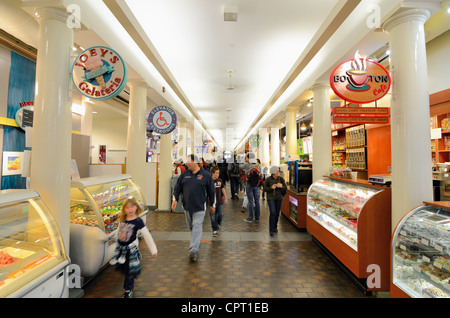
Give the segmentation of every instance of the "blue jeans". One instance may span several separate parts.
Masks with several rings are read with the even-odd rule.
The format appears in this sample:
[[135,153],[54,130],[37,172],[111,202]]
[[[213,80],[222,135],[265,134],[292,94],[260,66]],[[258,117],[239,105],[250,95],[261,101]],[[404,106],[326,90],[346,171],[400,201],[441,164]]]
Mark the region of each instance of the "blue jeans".
[[234,195],[239,193],[239,177],[230,177],[230,181],[231,195],[231,199]]
[[219,225],[220,227],[223,218],[224,212],[224,206],[222,205],[218,205],[220,206],[216,206],[216,208],[215,213],[210,215],[211,220],[211,224],[213,231],[215,231],[219,230]]
[[253,220],[253,217],[255,220],[259,220],[260,216],[260,204],[259,202],[260,188],[258,187],[247,186],[246,192],[248,200],[249,212],[249,220]]
[[277,225],[279,218],[282,201],[283,200],[267,200],[267,201],[269,208],[270,213],[269,218],[269,232],[272,233],[276,233],[277,231]]
[[194,211],[196,212],[185,211],[185,215],[187,224],[191,230],[190,249],[190,253],[194,253],[198,254],[200,246],[200,243],[202,235],[203,219],[204,221],[205,211]]

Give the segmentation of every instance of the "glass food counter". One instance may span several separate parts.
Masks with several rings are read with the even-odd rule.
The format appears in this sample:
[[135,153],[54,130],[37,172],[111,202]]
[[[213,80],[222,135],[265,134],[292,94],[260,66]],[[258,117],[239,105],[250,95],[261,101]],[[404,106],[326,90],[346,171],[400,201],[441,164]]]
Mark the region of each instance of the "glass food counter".
[[[327,250],[330,254],[346,267],[358,279],[363,279],[361,287],[367,290],[389,290],[389,251],[391,231],[391,193],[390,188],[372,185],[365,180],[353,180],[336,177],[323,177],[314,182],[308,190],[307,199],[307,229],[312,235],[314,240]],[[382,278],[382,283],[374,287],[366,286],[365,278],[370,274],[367,269],[370,264],[379,264],[382,273],[386,273]]]
[[392,241],[392,276],[391,297],[434,298],[450,298],[450,202],[444,201],[437,202],[424,202],[424,205],[412,210],[401,220],[394,233]]
[[40,197],[38,192],[31,190],[2,190],[0,194],[0,297],[61,297],[64,291],[66,277],[65,268],[69,264],[69,260],[65,253],[60,233],[52,215]]
[[115,245],[115,236],[119,221],[119,215],[123,201],[128,197],[134,196],[144,212],[140,216],[145,221],[147,210],[142,194],[138,185],[132,180],[130,175],[117,175],[85,178],[72,181],[71,186],[70,217],[70,243],[71,259],[73,263],[80,266],[82,277],[92,277],[113,257]]

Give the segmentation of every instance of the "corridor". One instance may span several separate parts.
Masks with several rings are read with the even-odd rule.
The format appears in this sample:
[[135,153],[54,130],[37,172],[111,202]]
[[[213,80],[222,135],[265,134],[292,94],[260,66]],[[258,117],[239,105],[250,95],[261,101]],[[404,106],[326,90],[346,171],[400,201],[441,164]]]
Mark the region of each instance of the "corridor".
[[[267,201],[261,200],[261,218],[259,224],[243,222],[249,212],[241,212],[243,192],[239,201],[229,200],[225,208],[223,223],[217,237],[213,237],[209,216],[205,217],[202,240],[198,259],[196,263],[190,263],[188,254],[190,234],[186,225],[184,214],[169,212],[153,212],[147,216],[147,225],[153,236],[158,248],[158,257],[154,260],[142,240],[140,247],[143,256],[142,263],[142,273],[135,283],[134,298],[368,298],[356,286],[311,240],[311,236],[306,232],[300,232],[281,214],[277,233],[274,237],[269,236],[268,226],[269,212]],[[120,298],[122,294],[123,276],[109,266],[84,286],[84,298]]]

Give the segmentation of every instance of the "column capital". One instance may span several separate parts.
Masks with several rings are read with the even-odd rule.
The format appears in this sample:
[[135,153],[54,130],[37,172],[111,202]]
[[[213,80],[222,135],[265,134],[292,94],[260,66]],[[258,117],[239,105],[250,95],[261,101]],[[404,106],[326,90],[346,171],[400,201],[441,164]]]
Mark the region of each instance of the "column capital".
[[291,106],[286,106],[285,110],[288,112],[294,112],[300,109],[299,108],[298,106],[290,105]]
[[127,84],[131,89],[132,85],[134,87],[143,87],[150,88],[150,87],[146,82],[145,80],[141,79],[128,79]]
[[385,23],[381,26],[384,31],[389,33],[394,27],[403,23],[415,21],[420,22],[424,24],[430,17],[430,12],[425,9],[421,9],[415,8],[417,9],[409,9],[396,14],[387,19]]
[[38,22],[39,21],[50,19],[55,20],[66,23],[71,13],[66,11],[64,8],[54,7],[48,6],[44,6],[36,9],[36,14],[38,18]]

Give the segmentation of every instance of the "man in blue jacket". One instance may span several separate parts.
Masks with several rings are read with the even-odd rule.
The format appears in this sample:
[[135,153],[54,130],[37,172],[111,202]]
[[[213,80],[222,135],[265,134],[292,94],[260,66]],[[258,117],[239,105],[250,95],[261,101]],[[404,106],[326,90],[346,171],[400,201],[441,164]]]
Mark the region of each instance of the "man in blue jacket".
[[187,163],[188,169],[183,172],[178,178],[173,194],[172,210],[175,210],[181,193],[183,194],[182,203],[186,218],[186,221],[191,231],[190,250],[190,259],[193,263],[197,260],[202,234],[202,227],[208,200],[211,202],[211,213],[215,212],[215,189],[213,180],[211,174],[199,166],[199,162],[195,155],[192,154],[187,157]]

